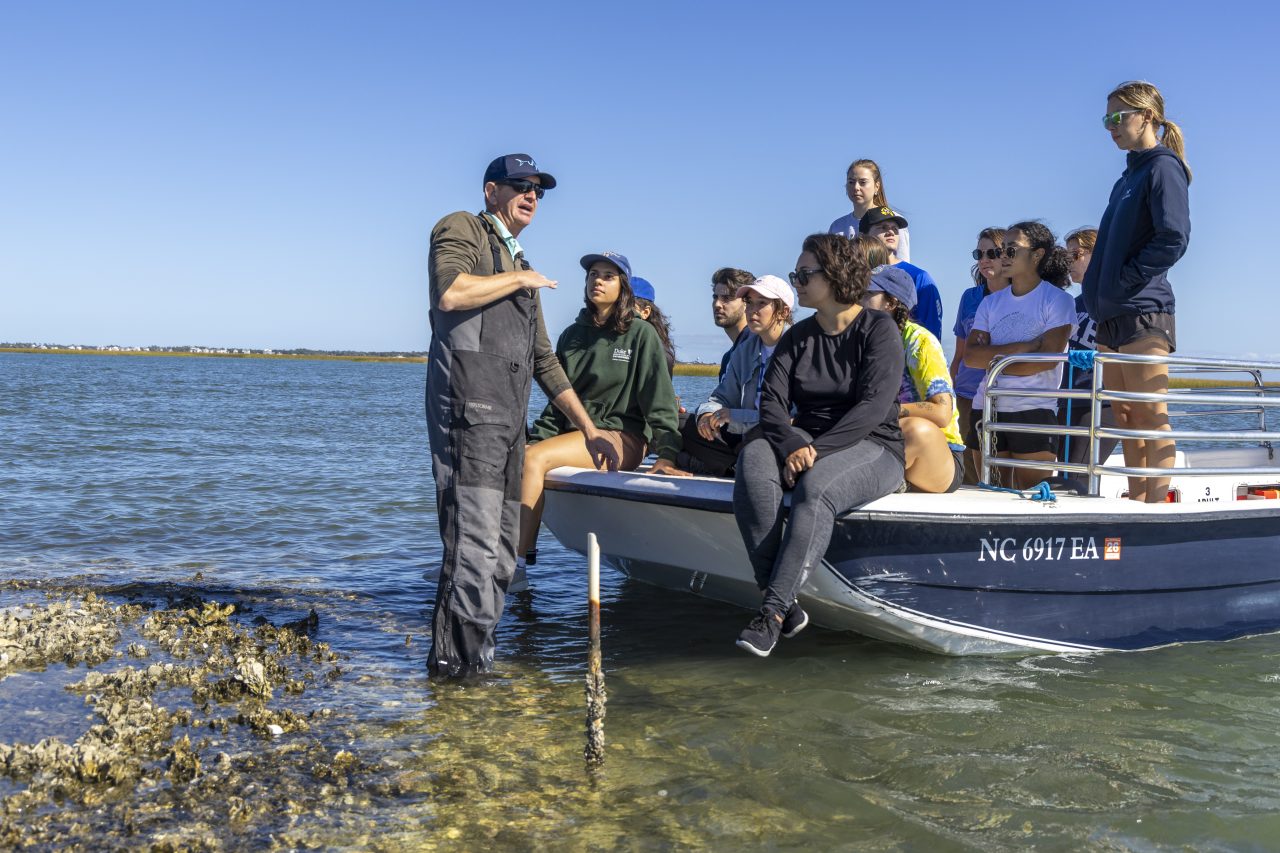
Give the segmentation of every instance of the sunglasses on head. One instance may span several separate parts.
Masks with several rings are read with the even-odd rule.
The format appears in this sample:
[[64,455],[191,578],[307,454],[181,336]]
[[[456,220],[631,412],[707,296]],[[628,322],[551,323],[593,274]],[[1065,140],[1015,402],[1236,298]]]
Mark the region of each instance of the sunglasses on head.
[[527,180],[519,179],[510,179],[500,181],[497,183],[510,187],[518,194],[526,194],[531,191],[535,192],[535,197],[540,200],[544,197],[546,188],[540,185]]
[[1104,115],[1102,120],[1104,127],[1108,129],[1119,126],[1124,116],[1130,114],[1139,113],[1143,110],[1133,109],[1128,109],[1114,112]]
[[988,259],[994,260],[999,258],[1002,254],[1002,250],[998,248],[991,248],[993,249],[982,250],[976,249],[971,252],[971,257],[975,260],[981,260],[984,256]]
[[803,286],[807,287],[810,277],[814,275],[823,273],[822,268],[800,268],[788,274],[789,279],[793,286]]

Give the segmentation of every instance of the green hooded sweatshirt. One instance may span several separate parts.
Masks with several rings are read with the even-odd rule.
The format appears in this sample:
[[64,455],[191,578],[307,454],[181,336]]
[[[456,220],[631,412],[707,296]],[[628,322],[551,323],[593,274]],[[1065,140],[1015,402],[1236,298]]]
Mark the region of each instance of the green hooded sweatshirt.
[[[681,447],[676,399],[663,348],[657,333],[649,323],[639,318],[634,319],[625,334],[597,326],[589,309],[584,308],[573,324],[562,333],[557,343],[556,354],[583,406],[597,428],[625,432],[643,436],[651,451],[673,462]],[[575,429],[562,412],[549,404],[533,424],[534,440],[544,440]]]

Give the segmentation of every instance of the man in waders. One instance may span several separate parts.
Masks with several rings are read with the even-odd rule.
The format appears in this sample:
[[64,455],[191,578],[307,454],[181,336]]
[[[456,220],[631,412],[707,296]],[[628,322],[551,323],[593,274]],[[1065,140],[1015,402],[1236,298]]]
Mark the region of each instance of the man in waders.
[[545,192],[557,185],[526,153],[495,158],[484,173],[484,213],[455,212],[441,219],[432,230],[429,261],[431,341],[426,391],[426,410],[443,553],[435,604],[428,667],[433,675],[451,677],[487,671],[493,665],[496,629],[514,570],[520,519],[520,489],[526,433],[526,412],[533,378],[582,433],[595,463],[617,470],[616,452],[598,434],[559,364],[545,329],[538,290],[557,285],[531,268],[516,237],[529,225]]

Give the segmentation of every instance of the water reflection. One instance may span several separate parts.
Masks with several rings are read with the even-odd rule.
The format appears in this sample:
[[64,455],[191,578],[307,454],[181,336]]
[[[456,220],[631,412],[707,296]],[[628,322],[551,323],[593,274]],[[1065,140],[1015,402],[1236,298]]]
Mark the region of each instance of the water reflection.
[[[609,695],[607,763],[597,775],[584,768],[585,573],[581,560],[544,535],[531,592],[514,597],[499,631],[499,670],[483,684],[432,684],[424,673],[436,540],[421,413],[422,368],[404,365],[0,356],[0,440],[12,450],[0,468],[2,578],[28,584],[0,595],[0,607],[42,598],[45,587],[90,588],[121,600],[144,589],[159,600],[187,594],[245,605],[245,617],[287,621],[316,609],[321,639],[343,655],[342,676],[303,694],[303,711],[327,708],[306,733],[257,743],[235,762],[235,790],[217,787],[217,744],[202,754],[209,775],[180,792],[165,782],[95,811],[63,804],[64,827],[80,826],[80,843],[133,825],[133,846],[169,837],[194,847],[512,848],[1023,849],[1267,848],[1280,835],[1278,767],[1280,642],[1272,637],[1135,654],[951,660],[813,627],[760,661],[732,646],[746,615],[733,607],[636,584],[606,570],[602,619]],[[0,741],[70,735],[87,724],[80,698],[61,689],[85,673],[58,665],[0,679]],[[707,380],[680,380],[686,404],[706,396]]]

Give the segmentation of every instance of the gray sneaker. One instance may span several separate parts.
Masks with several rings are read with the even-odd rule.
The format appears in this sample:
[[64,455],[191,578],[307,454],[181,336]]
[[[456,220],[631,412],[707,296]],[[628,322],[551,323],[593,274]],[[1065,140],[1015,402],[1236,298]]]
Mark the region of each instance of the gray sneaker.
[[809,617],[796,600],[790,607],[781,625],[781,636],[785,638],[792,638],[799,634],[809,623]]
[[767,657],[778,641],[781,624],[770,611],[761,610],[741,634],[736,642],[737,646],[754,655],[761,657]]

